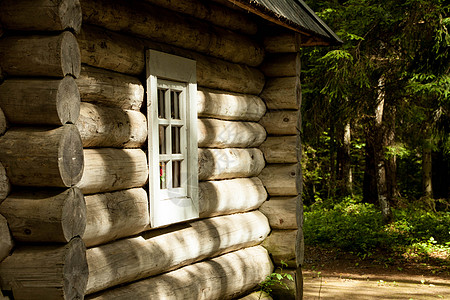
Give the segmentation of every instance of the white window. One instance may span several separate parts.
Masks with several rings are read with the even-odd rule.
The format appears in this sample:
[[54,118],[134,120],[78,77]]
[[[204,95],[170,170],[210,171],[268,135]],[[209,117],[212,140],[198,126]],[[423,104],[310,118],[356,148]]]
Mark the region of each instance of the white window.
[[196,61],[152,50],[148,50],[147,55],[147,95],[148,103],[147,107],[148,123],[149,190],[150,204],[150,218],[152,227],[158,227],[191,219],[198,218],[198,160],[197,149],[196,72]]

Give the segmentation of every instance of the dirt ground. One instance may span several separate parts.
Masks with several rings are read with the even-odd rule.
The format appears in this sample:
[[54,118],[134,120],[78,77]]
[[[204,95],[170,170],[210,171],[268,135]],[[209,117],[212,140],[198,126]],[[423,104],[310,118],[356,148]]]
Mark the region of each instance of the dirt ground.
[[417,261],[400,257],[391,257],[387,254],[380,253],[371,257],[363,259],[355,255],[317,248],[306,249],[304,272],[304,300],[321,299],[344,299],[348,300],[355,299],[403,299],[407,300],[450,299],[450,261],[446,258],[439,258],[422,261]]

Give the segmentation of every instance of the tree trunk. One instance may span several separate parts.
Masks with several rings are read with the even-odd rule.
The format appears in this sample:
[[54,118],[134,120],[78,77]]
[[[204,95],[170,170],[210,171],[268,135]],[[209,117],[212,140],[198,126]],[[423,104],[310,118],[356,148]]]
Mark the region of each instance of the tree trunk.
[[431,142],[430,140],[426,140],[423,146],[422,155],[422,178],[423,196],[427,198],[433,198],[432,172],[432,155]]
[[350,123],[347,123],[344,129],[341,133],[341,141],[337,150],[338,178],[337,180],[338,184],[338,190],[340,196],[347,196],[352,195],[352,183],[351,160],[351,130]]

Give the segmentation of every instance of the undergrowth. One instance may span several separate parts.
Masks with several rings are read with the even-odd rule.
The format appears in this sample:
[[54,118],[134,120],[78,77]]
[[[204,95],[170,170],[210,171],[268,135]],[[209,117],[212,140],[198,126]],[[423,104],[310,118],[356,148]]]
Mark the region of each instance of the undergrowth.
[[450,212],[435,212],[411,206],[407,208],[393,209],[394,221],[388,225],[384,224],[379,209],[373,205],[362,203],[353,199],[349,199],[333,204],[316,203],[304,209],[304,227],[305,244],[310,245],[319,245],[337,248],[347,252],[351,252],[363,257],[370,256],[374,251],[385,250],[395,253],[406,253],[417,256],[425,257],[438,252],[447,260],[450,256]]

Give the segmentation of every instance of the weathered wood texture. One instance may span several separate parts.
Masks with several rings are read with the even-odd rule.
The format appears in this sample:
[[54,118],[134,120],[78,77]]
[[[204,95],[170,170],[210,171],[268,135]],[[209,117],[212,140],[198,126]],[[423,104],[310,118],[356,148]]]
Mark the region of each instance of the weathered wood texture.
[[63,191],[56,190],[22,191],[13,193],[0,204],[0,212],[8,221],[13,236],[15,240],[23,242],[57,242],[66,243],[76,236],[82,236],[85,230],[86,224],[86,205],[81,191],[77,188],[71,188]]
[[9,194],[11,190],[11,185],[5,169],[5,168],[1,162],[0,163],[0,202],[5,199]]
[[91,299],[109,299],[109,297],[120,299],[139,298],[160,299],[200,299],[204,300],[221,299],[232,299],[241,295],[247,293],[251,290],[270,273],[273,267],[266,251],[262,247],[258,246],[227,254],[204,262],[199,263],[156,277],[147,279],[100,295]]
[[266,107],[263,101],[259,97],[252,95],[240,94],[202,88],[198,88],[197,105],[198,117],[207,117],[228,120],[259,121],[265,113]]
[[67,244],[61,246],[57,245],[39,246],[30,246],[24,245],[15,249],[12,254],[5,259],[0,265],[0,284],[4,290],[12,290],[14,298],[18,300],[25,299],[83,299],[88,276],[88,270],[85,246],[80,238],[74,238]]
[[0,21],[6,29],[13,30],[36,31],[62,31],[70,28],[76,32],[80,31],[82,20],[82,14],[79,0],[24,0],[20,1],[14,0],[3,0],[0,5]]
[[268,77],[283,77],[296,76],[296,53],[289,53],[282,55],[273,55],[266,58],[261,68],[264,74]]
[[294,197],[273,197],[268,201],[264,202],[259,209],[268,219],[270,225],[272,229],[297,229],[296,213],[297,199],[298,196]]
[[146,118],[141,112],[130,110],[123,110],[119,108],[113,108],[82,102],[80,109],[80,116],[76,124],[81,136],[84,147],[98,147],[129,148],[138,148],[144,144],[147,138],[147,122]]
[[266,250],[260,246],[244,249],[202,262],[197,263],[165,274],[147,279],[122,287],[99,294],[88,298],[97,300],[104,299],[178,299],[199,300],[232,299],[252,290],[258,283],[262,281],[272,272],[273,266],[268,255]]
[[103,290],[116,285],[137,280],[181,267],[203,259],[239,249],[259,244],[266,238],[270,230],[266,217],[262,213],[256,211],[247,213],[213,218],[190,222],[185,224],[148,232],[140,236],[122,240],[88,249],[87,254],[89,269],[89,277],[87,289],[87,294]]
[[113,191],[143,186],[147,182],[148,176],[148,171],[146,154],[141,149],[122,149],[105,148],[101,149],[84,149],[85,165],[83,176],[77,186],[81,189],[84,194],[89,194]]
[[10,253],[13,247],[13,242],[9,227],[8,226],[7,220],[1,215],[0,216],[0,262],[2,262]]
[[[0,136],[4,134],[6,132],[8,124],[4,113],[0,105]],[[1,88],[1,84],[0,86]]]
[[243,178],[215,181],[205,181],[199,183],[199,198],[200,216],[201,218],[247,211],[258,208],[267,198],[267,193],[260,179],[256,177],[250,178]]
[[281,264],[282,259],[290,267],[296,267],[295,243],[297,232],[297,230],[272,230],[271,234],[265,239],[261,245],[268,250],[276,266]]
[[198,119],[198,147],[223,148],[248,148],[257,147],[262,144],[266,137],[266,131],[260,124],[252,122],[246,122],[228,121],[213,119]]
[[263,152],[265,159],[267,163],[295,163],[298,161],[297,154],[300,149],[298,149],[298,136],[270,136],[260,145],[259,149]]
[[300,164],[270,164],[265,167],[261,172],[259,176],[267,190],[270,196],[295,196],[299,194],[297,187],[297,181],[300,180]]
[[194,52],[167,45],[154,42],[141,40],[121,34],[91,26],[83,26],[83,30],[78,37],[78,41],[80,45],[82,62],[88,65],[131,75],[140,75],[144,74],[145,68],[145,49],[151,49],[173,54],[196,60],[197,64],[197,85],[209,88],[229,91],[234,92],[258,95],[261,91],[265,82],[264,75],[258,69],[238,64],[228,62]]
[[3,110],[9,122],[15,124],[63,125],[66,123],[75,123],[78,118],[80,111],[80,95],[74,79],[70,76],[67,76],[62,79],[55,80],[47,79],[11,79],[7,80],[0,85],[0,106]]
[[80,75],[81,62],[80,51],[78,46],[77,39],[72,33],[65,31],[57,36],[25,36],[19,37],[13,36],[0,39],[0,66],[3,72],[10,76],[35,76],[62,77],[69,75],[76,77]]
[[218,149],[214,149],[200,148],[198,153],[199,167],[199,180],[229,179],[239,177],[250,177],[257,176],[264,167],[265,163],[263,155],[261,151],[255,148],[241,149],[236,148]]
[[87,209],[87,219],[86,230],[83,239],[87,247],[89,247],[117,239],[123,237],[130,236],[141,232],[145,230],[149,223],[149,217],[148,196],[145,190],[140,187],[135,189],[131,189],[109,193],[89,195],[85,197]]
[[116,107],[127,110],[135,110],[139,111],[142,105],[144,98],[144,88],[140,80],[136,77],[124,75],[119,73],[83,65],[82,64],[80,76],[76,80],[80,93],[82,101],[86,102],[90,102],[94,104],[99,104],[112,107]]
[[260,96],[265,102],[268,108],[273,110],[280,109],[299,109],[299,105],[297,102],[295,86],[296,88],[296,76],[293,77],[284,77],[268,79],[265,86],[263,91]]
[[280,34],[272,36],[268,36],[264,38],[264,47],[267,52],[272,53],[295,53],[296,49],[295,45],[296,43],[295,34],[291,33],[287,34]]
[[258,28],[256,23],[254,22],[245,14],[229,8],[218,5],[211,1],[206,2],[187,0],[147,0],[145,1],[168,9],[192,16],[198,19],[204,20],[213,24],[219,26],[249,35],[253,35],[257,33]]
[[84,163],[82,144],[79,133],[75,125],[69,124],[54,129],[44,128],[10,128],[0,139],[0,161],[2,161],[6,169],[8,177],[12,185],[31,186],[40,186],[69,187],[78,183],[82,176]]
[[240,300],[273,300],[273,299],[268,293],[261,291],[257,291],[255,292],[254,292],[241,298],[238,299]]
[[278,111],[268,111],[260,121],[259,123],[264,127],[269,135],[296,135],[298,131],[297,129],[298,125],[298,111],[280,110]]
[[264,59],[264,49],[248,37],[222,28],[207,24],[196,19],[177,14],[156,6],[145,4],[140,1],[114,1],[98,0],[96,1],[82,1],[83,17],[83,22],[106,28],[113,31],[119,31],[188,49],[236,63],[246,64],[250,66],[258,66]]
[[0,289],[0,300],[10,300],[9,296],[7,296],[3,295],[2,291]]

